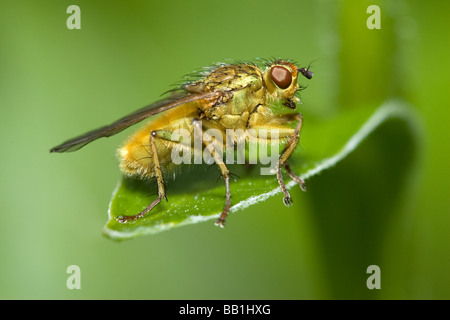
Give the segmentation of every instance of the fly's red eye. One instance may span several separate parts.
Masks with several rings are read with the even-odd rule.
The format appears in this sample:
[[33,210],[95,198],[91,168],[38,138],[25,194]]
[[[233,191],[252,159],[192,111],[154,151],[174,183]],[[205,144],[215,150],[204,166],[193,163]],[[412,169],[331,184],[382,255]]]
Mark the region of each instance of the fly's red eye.
[[270,75],[275,84],[276,84],[279,88],[284,89],[288,88],[291,84],[292,80],[292,76],[290,71],[284,67],[280,66],[274,66],[271,70]]

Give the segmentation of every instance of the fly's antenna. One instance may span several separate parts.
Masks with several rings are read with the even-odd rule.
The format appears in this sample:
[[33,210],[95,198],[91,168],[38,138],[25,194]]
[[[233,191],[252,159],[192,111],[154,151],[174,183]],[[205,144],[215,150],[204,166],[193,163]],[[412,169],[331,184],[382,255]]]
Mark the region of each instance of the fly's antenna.
[[313,72],[309,70],[313,62],[317,60],[318,59],[314,60],[310,63],[309,64],[307,68],[299,68],[298,71],[299,72],[305,77],[308,79],[310,79],[312,78],[314,74]]

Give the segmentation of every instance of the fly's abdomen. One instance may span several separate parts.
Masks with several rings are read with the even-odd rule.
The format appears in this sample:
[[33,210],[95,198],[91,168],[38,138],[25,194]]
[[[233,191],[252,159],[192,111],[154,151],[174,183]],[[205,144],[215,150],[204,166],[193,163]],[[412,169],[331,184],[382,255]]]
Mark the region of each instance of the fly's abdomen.
[[159,165],[165,172],[170,171],[174,168],[175,164],[172,158],[172,150],[179,147],[180,143],[180,135],[173,135],[174,131],[183,133],[189,137],[192,135],[192,115],[180,117],[178,117],[180,110],[171,110],[164,115],[153,120],[142,130],[138,131],[135,135],[131,136],[127,143],[118,150],[118,154],[120,161],[120,168],[126,175],[137,176],[144,178],[151,178],[155,176],[155,165]]

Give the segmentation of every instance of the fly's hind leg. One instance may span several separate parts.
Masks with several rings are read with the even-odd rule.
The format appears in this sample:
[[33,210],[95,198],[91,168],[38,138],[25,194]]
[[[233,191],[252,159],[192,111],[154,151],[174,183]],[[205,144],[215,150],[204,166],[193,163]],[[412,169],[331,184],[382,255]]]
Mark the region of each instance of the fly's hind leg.
[[193,123],[196,136],[197,135],[201,135],[202,139],[202,143],[208,150],[213,158],[215,162],[218,166],[222,176],[225,182],[226,190],[226,196],[225,205],[220,216],[215,222],[216,226],[225,227],[225,223],[231,206],[231,195],[229,181],[230,172],[224,163],[221,155],[216,152],[220,146],[217,145],[217,141],[213,139],[208,133],[203,131],[201,127],[201,120],[194,120]]
[[125,223],[136,220],[143,217],[147,213],[152,210],[155,206],[159,204],[164,197],[167,200],[165,193],[165,187],[160,164],[156,147],[155,140],[158,136],[157,137],[158,131],[152,131],[150,137],[150,149],[153,162],[153,167],[154,173],[156,177],[158,188],[158,197],[154,200],[143,210],[139,213],[135,215],[127,216],[120,216],[115,219],[121,223]]

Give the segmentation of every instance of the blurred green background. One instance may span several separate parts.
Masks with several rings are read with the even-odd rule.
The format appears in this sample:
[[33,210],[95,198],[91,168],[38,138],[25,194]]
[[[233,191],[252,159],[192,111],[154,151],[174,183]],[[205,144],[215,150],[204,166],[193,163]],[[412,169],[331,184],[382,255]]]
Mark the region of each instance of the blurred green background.
[[[0,138],[2,147],[0,173],[0,299],[423,299],[450,299],[449,135],[447,122],[449,118],[449,1],[264,1],[108,1],[2,1],[0,5]],[[50,148],[71,137],[110,122],[157,99],[185,74],[209,64],[227,59],[248,60],[271,56],[294,59],[306,67],[312,60],[315,75],[302,95],[305,127],[352,110],[381,104],[385,99],[395,97],[407,100],[420,117],[419,138],[406,134],[401,122],[384,126],[350,156],[334,168],[308,181],[308,193],[292,190],[294,207],[284,207],[280,196],[233,215],[225,229],[217,229],[211,221],[120,243],[113,242],[101,235],[111,194],[120,176],[115,150],[133,129],[115,137],[101,140],[73,154],[49,154]],[[368,30],[366,8],[373,3],[381,7],[381,30]],[[81,267],[81,291],[66,288],[67,267],[74,264]],[[68,30],[66,8],[73,3],[81,8],[81,30]],[[381,267],[381,290],[368,290],[366,268],[373,264]]]

